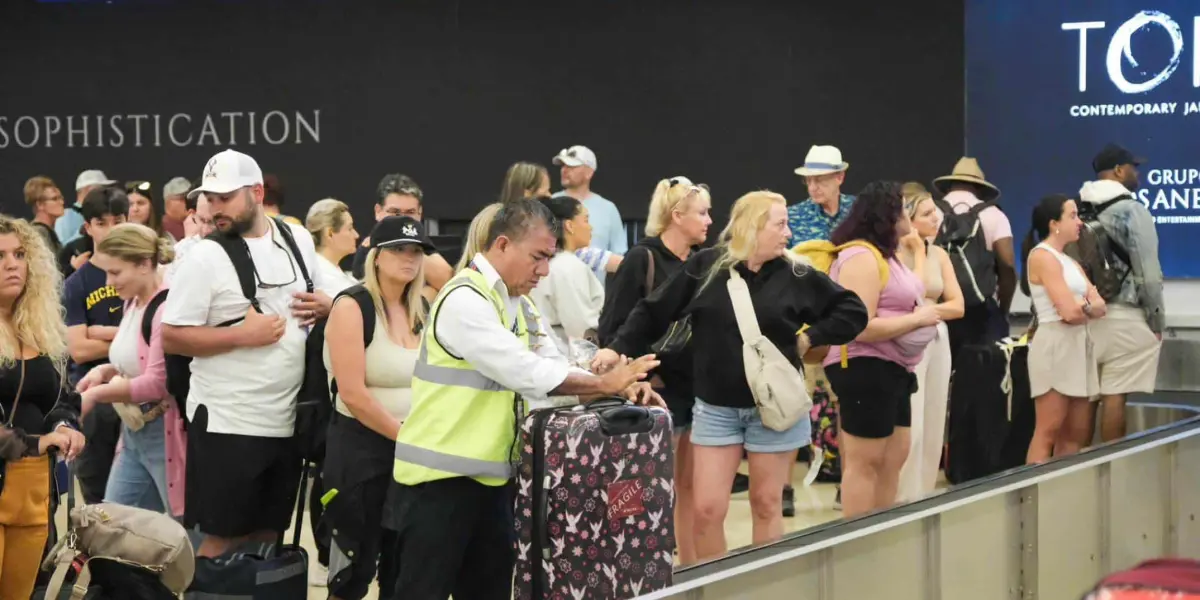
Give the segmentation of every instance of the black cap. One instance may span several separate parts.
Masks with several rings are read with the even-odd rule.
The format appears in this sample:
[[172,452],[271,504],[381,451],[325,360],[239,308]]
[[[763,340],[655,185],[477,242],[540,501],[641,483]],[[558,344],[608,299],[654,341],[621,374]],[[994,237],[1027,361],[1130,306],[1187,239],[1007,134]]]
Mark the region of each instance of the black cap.
[[1116,144],[1109,144],[1093,158],[1092,165],[1095,173],[1099,173],[1113,169],[1119,166],[1128,164],[1138,166],[1146,162],[1146,159],[1134,156],[1131,152],[1123,147]]
[[382,248],[395,247],[406,244],[416,244],[422,247],[427,255],[436,252],[436,248],[432,242],[427,236],[420,222],[407,216],[388,216],[377,222],[370,235],[370,248]]

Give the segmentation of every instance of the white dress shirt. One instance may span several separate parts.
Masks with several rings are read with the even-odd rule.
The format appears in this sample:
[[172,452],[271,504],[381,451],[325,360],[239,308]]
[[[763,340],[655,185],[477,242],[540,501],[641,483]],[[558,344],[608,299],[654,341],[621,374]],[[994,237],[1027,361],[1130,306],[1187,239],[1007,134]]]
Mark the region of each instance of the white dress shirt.
[[[497,320],[495,307],[490,300],[473,291],[457,288],[450,291],[441,301],[435,332],[438,341],[449,353],[463,358],[482,374],[531,401],[545,400],[553,390],[562,384],[571,371],[586,372],[569,366],[567,358],[561,354],[557,346],[546,333],[539,334],[533,341],[532,350],[513,333],[517,313],[521,310],[519,297],[510,296],[508,289],[498,273],[482,254],[476,254],[473,262],[491,289],[497,290],[504,301],[506,323],[502,324]],[[544,319],[540,319],[540,331],[549,332]]]

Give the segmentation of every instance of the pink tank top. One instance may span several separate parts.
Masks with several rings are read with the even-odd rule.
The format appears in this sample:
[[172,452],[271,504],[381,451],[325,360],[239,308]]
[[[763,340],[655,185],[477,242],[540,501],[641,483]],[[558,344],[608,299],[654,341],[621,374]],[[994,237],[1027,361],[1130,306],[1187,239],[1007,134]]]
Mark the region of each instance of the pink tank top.
[[[921,360],[924,348],[936,335],[936,327],[923,327],[893,339],[869,343],[852,341],[845,348],[846,358],[863,357],[873,357],[897,363],[912,371]],[[925,295],[925,288],[919,277],[894,256],[888,262],[890,273],[887,283],[881,291],[876,310],[876,317],[894,317],[909,314],[921,303]],[[831,267],[830,275],[836,282],[844,262],[855,256],[870,251],[860,247],[852,247],[841,251]],[[832,347],[823,364],[828,366],[841,362],[843,347]]]

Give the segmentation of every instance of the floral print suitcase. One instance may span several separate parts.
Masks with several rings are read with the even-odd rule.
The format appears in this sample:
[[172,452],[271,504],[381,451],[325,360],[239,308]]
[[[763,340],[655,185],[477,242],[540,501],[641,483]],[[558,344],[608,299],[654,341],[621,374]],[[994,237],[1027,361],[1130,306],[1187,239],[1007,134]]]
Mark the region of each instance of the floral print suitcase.
[[674,493],[672,423],[666,409],[633,406],[615,398],[581,406],[534,411],[523,420],[515,520],[518,537],[514,597],[518,600],[543,600],[626,599],[668,587],[672,580],[674,541]]

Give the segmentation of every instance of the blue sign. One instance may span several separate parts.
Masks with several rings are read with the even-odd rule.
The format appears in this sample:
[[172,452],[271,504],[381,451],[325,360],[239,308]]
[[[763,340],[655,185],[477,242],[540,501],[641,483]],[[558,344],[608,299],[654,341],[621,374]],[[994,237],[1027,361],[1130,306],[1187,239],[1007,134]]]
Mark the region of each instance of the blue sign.
[[1127,0],[966,0],[967,153],[978,158],[989,180],[1003,190],[1000,203],[1010,219],[1018,241],[1028,231],[1032,206],[1042,196],[1057,192],[1077,197],[1082,183],[1095,178],[1090,160],[1106,143],[1118,143],[1149,161],[1141,167],[1141,187],[1134,193],[1154,215],[1160,240],[1160,258],[1167,278],[1200,277],[1200,261],[1195,260],[1200,241],[1200,4],[1194,0],[1161,0],[1154,2]]

